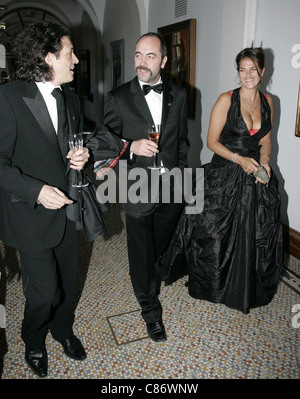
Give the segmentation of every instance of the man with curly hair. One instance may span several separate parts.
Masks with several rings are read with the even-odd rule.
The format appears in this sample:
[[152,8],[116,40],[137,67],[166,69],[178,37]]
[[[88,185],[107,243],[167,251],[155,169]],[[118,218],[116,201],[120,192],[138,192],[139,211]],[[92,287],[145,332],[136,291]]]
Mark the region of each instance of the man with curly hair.
[[[79,62],[75,54],[68,29],[51,23],[39,22],[23,29],[16,37],[13,48],[16,58],[16,75],[17,79],[0,87],[0,238],[6,245],[19,249],[24,294],[26,299],[22,331],[22,338],[25,344],[25,358],[27,363],[40,378],[47,376],[48,362],[45,344],[46,336],[49,329],[54,339],[62,344],[65,354],[75,360],[83,360],[87,357],[81,341],[73,334],[74,311],[73,306],[76,278],[78,240],[75,223],[67,219],[66,208],[73,202],[68,195],[68,169],[81,169],[90,156],[88,148],[80,149],[74,152],[68,151],[68,138],[64,137],[60,141],[59,114],[56,99],[52,93],[54,89],[58,89],[62,95],[62,85],[73,81],[75,65]],[[80,131],[83,126],[79,100],[74,92],[64,86],[63,91],[69,118],[69,127],[73,132]]]

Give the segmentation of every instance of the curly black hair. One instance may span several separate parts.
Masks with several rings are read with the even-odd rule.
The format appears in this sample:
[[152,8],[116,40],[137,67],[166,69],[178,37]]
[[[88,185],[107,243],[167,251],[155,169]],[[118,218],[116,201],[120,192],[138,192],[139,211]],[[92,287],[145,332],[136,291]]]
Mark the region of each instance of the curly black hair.
[[67,36],[71,40],[70,32],[66,27],[48,22],[39,22],[29,25],[17,33],[12,43],[12,51],[15,57],[15,75],[17,79],[25,80],[29,82],[38,81],[50,81],[52,77],[52,71],[48,64],[45,61],[45,57],[49,52],[54,54],[58,58],[62,45],[61,41],[62,37]]

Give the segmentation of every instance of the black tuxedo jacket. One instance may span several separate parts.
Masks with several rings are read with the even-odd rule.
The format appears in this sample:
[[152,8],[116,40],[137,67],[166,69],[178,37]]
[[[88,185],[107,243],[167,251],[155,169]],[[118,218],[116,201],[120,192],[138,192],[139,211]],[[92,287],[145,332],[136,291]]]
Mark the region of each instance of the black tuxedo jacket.
[[[0,86],[0,224],[0,238],[5,244],[20,249],[41,249],[53,247],[59,243],[63,236],[66,220],[66,210],[48,210],[41,205],[37,205],[36,201],[42,186],[46,184],[56,187],[67,193],[68,185],[68,167],[63,160],[53,125],[44,100],[36,84],[23,81],[16,81]],[[75,93],[68,89],[64,89],[68,114],[70,131],[80,131],[83,126],[79,100]]]
[[[142,90],[137,77],[132,80],[113,90],[109,93],[105,107],[104,124],[108,129],[129,142],[125,155],[127,161],[127,172],[129,173],[134,168],[140,167],[150,173],[148,167],[153,162],[152,158],[141,156],[135,156],[130,159],[130,143],[135,140],[147,138],[148,125],[154,123]],[[177,85],[163,80],[164,87],[163,94],[162,127],[159,143],[158,163],[162,160],[164,166],[170,170],[175,167],[182,169],[187,167],[187,153],[189,148],[187,118],[187,112],[186,91]],[[154,204],[151,202],[150,193],[151,189],[149,186],[148,193],[148,198],[146,202],[131,203],[130,200],[122,204],[125,211],[136,212],[146,212],[152,208]],[[128,189],[135,183],[133,180],[127,180]]]

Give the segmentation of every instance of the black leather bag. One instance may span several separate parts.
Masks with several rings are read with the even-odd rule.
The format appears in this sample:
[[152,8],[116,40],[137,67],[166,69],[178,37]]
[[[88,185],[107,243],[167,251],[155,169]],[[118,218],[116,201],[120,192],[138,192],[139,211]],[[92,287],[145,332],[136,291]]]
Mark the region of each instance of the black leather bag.
[[[69,169],[68,176],[69,181],[68,194],[70,198],[74,201],[73,204],[67,206],[66,210],[68,219],[75,222],[77,230],[84,232],[85,237],[88,242],[92,241],[98,236],[104,233],[106,227],[103,213],[108,209],[106,205],[100,203],[97,199],[96,192],[96,188],[94,184],[87,174],[87,170],[84,170],[81,175],[82,181],[90,183],[86,187],[78,188],[71,185],[77,181],[77,171],[73,169]],[[98,124],[93,132],[84,135],[84,146],[89,147],[90,155],[89,164],[92,164],[96,161],[118,156],[124,147],[123,141],[117,136],[109,132],[105,126]]]
[[98,236],[104,233],[106,228],[105,220],[103,214],[108,209],[105,205],[100,203],[97,199],[96,192],[96,187],[88,176],[83,174],[82,178],[84,182],[89,182],[88,186],[80,188],[72,187],[72,181],[74,182],[76,170],[70,170],[71,175],[69,191],[69,196],[74,200],[73,204],[69,205],[66,210],[68,219],[76,222],[76,230],[84,232],[85,238],[87,242],[93,241]]

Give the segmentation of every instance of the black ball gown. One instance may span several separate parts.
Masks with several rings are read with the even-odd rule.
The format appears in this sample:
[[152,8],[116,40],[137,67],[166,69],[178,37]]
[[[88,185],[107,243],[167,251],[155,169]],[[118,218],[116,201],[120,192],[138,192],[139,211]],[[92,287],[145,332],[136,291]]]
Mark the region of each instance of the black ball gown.
[[[168,285],[187,274],[189,275],[188,290],[192,297],[218,303],[222,303],[229,307],[248,313],[250,309],[270,303],[276,291],[283,264],[282,235],[282,226],[280,210],[280,195],[278,191],[278,181],[273,171],[268,185],[255,183],[255,177],[244,172],[240,166],[214,154],[211,163],[204,166],[205,175],[204,182],[204,208],[201,214],[182,214],[170,244],[162,260],[162,280]],[[235,153],[254,158],[259,162],[259,141],[271,130],[270,109],[266,96],[260,92],[261,106],[261,129],[251,136],[243,119],[240,108],[240,88],[232,91],[232,98],[225,125],[219,139],[222,144]]]

